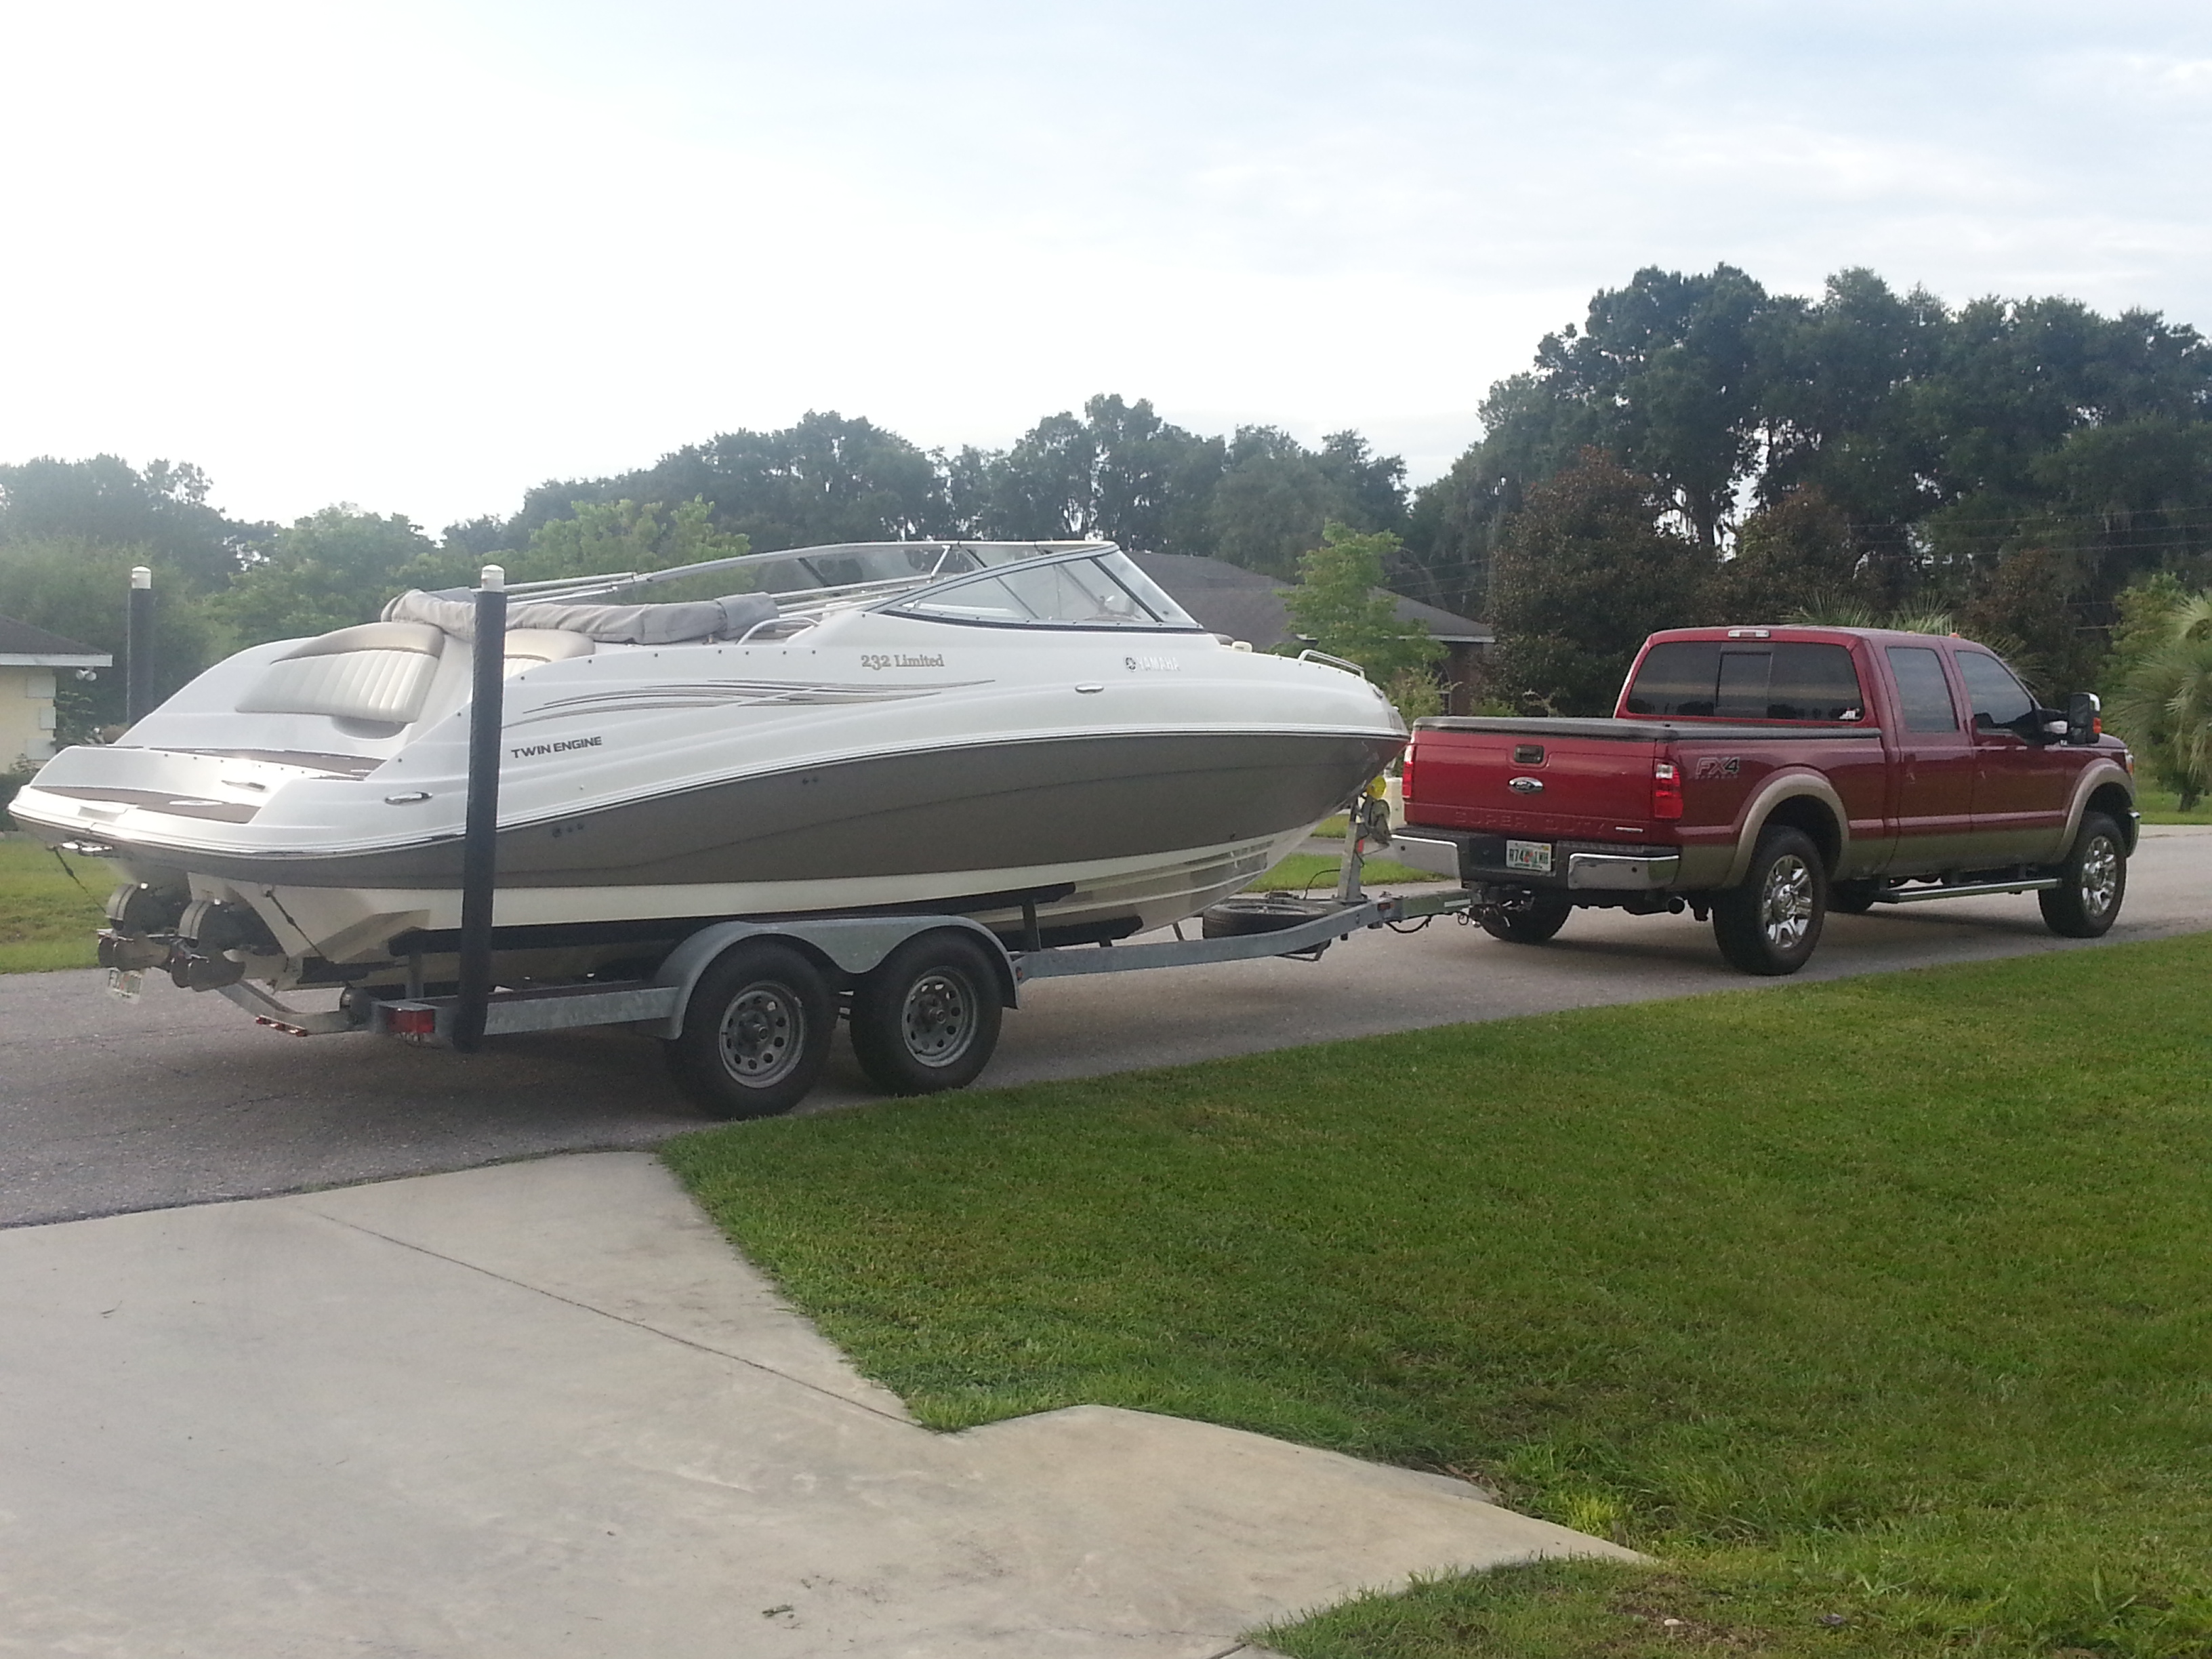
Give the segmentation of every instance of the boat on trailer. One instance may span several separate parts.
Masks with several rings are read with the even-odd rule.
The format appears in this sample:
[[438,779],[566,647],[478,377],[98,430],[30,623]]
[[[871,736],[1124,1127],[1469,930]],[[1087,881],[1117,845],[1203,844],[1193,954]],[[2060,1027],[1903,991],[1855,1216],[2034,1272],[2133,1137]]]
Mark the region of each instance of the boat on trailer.
[[[1348,665],[1261,653],[1204,629],[1110,542],[849,544],[516,586],[503,644],[493,948],[501,986],[582,987],[643,973],[706,927],[739,921],[937,916],[1026,949],[1109,941],[1191,917],[1245,886],[1350,800],[1401,750],[1406,731],[1388,700]],[[357,1009],[452,983],[459,949],[475,615],[465,592],[402,594],[374,623],[246,649],[200,676],[111,744],[66,749],[19,793],[11,810],[33,835],[116,866],[101,961],[120,975],[162,969],[185,988],[344,986]],[[725,575],[734,591],[708,599],[651,603],[655,586]]]

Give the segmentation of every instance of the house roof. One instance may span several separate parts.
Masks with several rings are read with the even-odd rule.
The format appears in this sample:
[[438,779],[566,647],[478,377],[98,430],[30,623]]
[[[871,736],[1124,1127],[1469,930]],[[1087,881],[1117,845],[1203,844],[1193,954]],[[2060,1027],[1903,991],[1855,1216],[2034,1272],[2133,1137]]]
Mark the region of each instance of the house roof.
[[[1128,556],[1204,627],[1267,649],[1296,639],[1281,594],[1294,584],[1216,559],[1201,556],[1139,552]],[[1491,625],[1376,588],[1394,601],[1398,617],[1407,623],[1420,623],[1431,637],[1447,644],[1488,644],[1495,639]]]
[[0,666],[100,667],[112,665],[112,656],[95,648],[15,619],[0,616]]

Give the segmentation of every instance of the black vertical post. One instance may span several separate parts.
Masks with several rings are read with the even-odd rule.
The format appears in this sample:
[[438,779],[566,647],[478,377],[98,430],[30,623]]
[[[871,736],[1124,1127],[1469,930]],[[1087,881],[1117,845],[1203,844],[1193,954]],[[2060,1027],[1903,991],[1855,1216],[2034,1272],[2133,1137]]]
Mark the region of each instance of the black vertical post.
[[154,596],[150,568],[137,565],[131,569],[127,610],[125,658],[126,724],[134,724],[152,710],[153,702]]
[[491,985],[492,922],[496,879],[496,838],[503,730],[503,670],[507,602],[502,567],[486,565],[475,596],[472,693],[463,866],[458,1004],[451,1037],[454,1048],[472,1053],[481,1045]]

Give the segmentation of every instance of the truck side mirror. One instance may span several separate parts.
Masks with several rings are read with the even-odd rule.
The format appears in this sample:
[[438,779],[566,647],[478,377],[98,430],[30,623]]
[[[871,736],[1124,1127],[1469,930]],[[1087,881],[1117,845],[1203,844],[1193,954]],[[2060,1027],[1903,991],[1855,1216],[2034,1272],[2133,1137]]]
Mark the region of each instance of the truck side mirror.
[[2101,701],[2096,694],[2084,691],[2072,694],[2068,700],[2066,710],[2067,741],[2070,745],[2083,746],[2094,744],[2101,735]]

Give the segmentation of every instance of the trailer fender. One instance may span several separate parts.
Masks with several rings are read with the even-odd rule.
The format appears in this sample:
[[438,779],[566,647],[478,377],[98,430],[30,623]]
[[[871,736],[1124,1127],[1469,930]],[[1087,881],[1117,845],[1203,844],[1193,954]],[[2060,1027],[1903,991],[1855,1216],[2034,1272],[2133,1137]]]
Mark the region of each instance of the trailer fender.
[[850,981],[872,970],[896,950],[917,935],[940,931],[966,932],[985,942],[997,974],[1003,1006],[1017,1006],[1018,991],[1012,962],[1002,942],[988,929],[968,917],[941,915],[836,917],[775,921],[729,921],[714,924],[689,936],[659,964],[653,983],[678,991],[675,1009],[652,1033],[671,1040],[681,1036],[684,1012],[697,981],[720,957],[735,945],[757,937],[787,939],[805,949],[835,973]]

